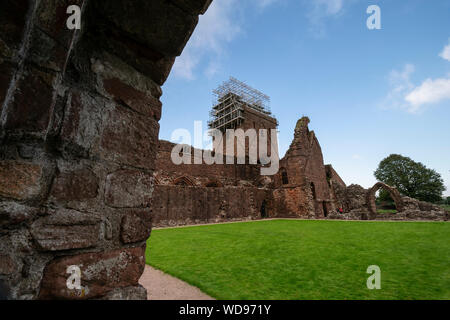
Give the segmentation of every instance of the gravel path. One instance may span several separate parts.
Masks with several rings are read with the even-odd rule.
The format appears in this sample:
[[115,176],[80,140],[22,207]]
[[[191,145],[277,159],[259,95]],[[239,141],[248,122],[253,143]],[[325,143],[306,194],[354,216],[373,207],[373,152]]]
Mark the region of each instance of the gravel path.
[[161,271],[146,265],[144,272],[139,281],[140,284],[147,289],[147,299],[150,300],[214,300],[213,298],[207,295],[195,287],[181,280],[171,276]]

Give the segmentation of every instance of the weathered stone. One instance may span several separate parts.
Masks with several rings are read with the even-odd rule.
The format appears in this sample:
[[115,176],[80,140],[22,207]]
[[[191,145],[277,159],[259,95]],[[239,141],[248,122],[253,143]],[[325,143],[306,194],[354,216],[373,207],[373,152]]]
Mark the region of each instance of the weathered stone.
[[99,241],[100,227],[100,218],[91,214],[87,214],[72,210],[60,209],[58,211],[36,221],[31,228],[31,234],[38,245],[40,250],[53,251],[92,247]]
[[[102,0],[100,1],[95,1],[96,9],[108,22],[117,27],[130,38],[151,48],[157,48],[160,53],[165,55],[174,57],[180,55],[183,49],[194,29],[198,21],[197,15],[189,14],[169,2],[161,0],[148,1],[144,0],[135,0],[132,4],[128,1],[112,1]],[[149,19],[149,13],[158,18]],[[208,0],[204,0],[202,6],[208,2]],[[121,11],[121,15],[116,13]]]
[[101,138],[101,157],[116,162],[142,168],[155,169],[155,152],[157,148],[157,142],[159,127],[158,122],[154,119],[143,116],[119,106],[109,112]]
[[109,36],[107,42],[102,44],[106,50],[116,55],[126,61],[129,61],[130,65],[143,74],[149,77],[159,85],[162,85],[166,80],[175,61],[176,56],[164,56],[150,48],[143,45],[129,38],[125,38],[122,36]]
[[375,218],[377,215],[377,211],[375,201],[375,195],[377,191],[381,188],[389,192],[390,196],[394,200],[397,211],[400,212],[404,210],[404,206],[402,198],[400,194],[396,188],[387,185],[381,182],[377,182],[372,188],[368,190],[366,198],[367,200],[367,206],[371,215],[372,218]]
[[[121,249],[99,253],[90,253],[66,257],[54,260],[50,264],[46,266],[39,296],[40,299],[87,299],[100,297],[117,288],[121,288],[133,286],[138,286],[138,282],[145,266],[144,247]],[[78,266],[81,271],[81,285],[84,290],[68,289],[66,284],[69,274],[66,273],[69,266]]]
[[30,68],[23,73],[17,83],[17,88],[9,104],[4,128],[9,131],[18,132],[36,133],[41,134],[45,133],[49,122],[53,99],[53,91],[52,84],[55,78],[55,74],[43,72],[33,68]]
[[30,1],[24,0],[2,0],[0,3],[0,21],[2,21],[0,28],[0,38],[9,46],[15,50],[19,50],[22,40],[26,24],[26,17],[29,9]]
[[42,214],[42,209],[37,208],[33,208],[20,204],[13,202],[0,202],[0,227],[22,224],[21,223],[30,221],[31,219],[40,214]]
[[105,202],[108,206],[118,208],[138,208],[149,207],[153,190],[153,183],[154,179],[152,175],[136,170],[119,170],[108,175],[107,177],[105,193]]
[[16,265],[13,259],[8,255],[2,255],[4,254],[0,255],[0,274],[3,275],[8,275],[13,273],[16,269]]
[[28,59],[34,63],[42,67],[56,71],[62,71],[65,65],[69,49],[63,46],[38,28],[34,28],[32,31],[32,35],[30,44],[29,53]]
[[195,15],[204,14],[208,8],[212,1],[213,0],[171,0],[174,4],[185,10],[187,12]]
[[36,24],[42,30],[67,48],[70,46],[74,30],[69,30],[66,25],[66,22],[69,16],[66,11],[70,5],[77,5],[82,8],[84,0],[48,0],[40,2],[36,10]]
[[41,179],[43,174],[43,170],[42,166],[38,164],[13,161],[0,161],[0,196],[20,200],[24,200],[32,198],[38,195],[41,191]]
[[0,60],[0,114],[2,109],[5,98],[9,87],[9,83],[12,78],[14,70],[15,69],[13,65],[7,62],[3,62],[3,64]]
[[125,214],[126,215],[122,218],[121,229],[121,239],[123,243],[133,243],[143,241],[149,238],[152,226],[151,213],[149,209],[144,210],[133,210]]
[[101,298],[101,300],[146,300],[147,298],[147,292],[145,288],[140,285],[137,286],[120,288],[116,289],[108,293],[108,294]]
[[[126,248],[123,242],[144,241],[150,228],[148,218],[139,210],[130,210],[127,206],[143,207],[142,212],[149,211],[159,127],[161,86],[165,81],[174,62],[189,38],[198,20],[197,13],[204,11],[210,1],[122,0],[95,0],[84,6],[83,0],[1,0],[0,5],[0,90],[1,119],[0,139],[6,143],[0,147],[0,198],[4,200],[0,206],[0,267],[1,271],[0,298],[25,299],[84,299],[105,297],[111,299],[145,299],[145,291],[137,284],[145,263],[145,248]],[[68,265],[79,265],[82,271],[82,281],[85,291],[70,291],[66,286]],[[67,5],[82,5],[82,32],[67,30]],[[108,73],[99,72],[101,63],[108,56]],[[207,214],[196,209],[193,220],[200,221]],[[196,199],[201,202],[198,208],[206,208],[206,199]],[[106,208],[102,200],[109,205],[117,209]],[[53,172],[56,162],[60,171]],[[126,167],[136,170],[115,170]],[[87,248],[97,252],[85,253]],[[107,172],[113,173],[106,179]]]
[[98,177],[90,170],[85,168],[66,172],[62,172],[56,176],[52,189],[51,195],[56,199],[60,201],[67,201],[88,199],[97,197],[99,186]]
[[154,118],[155,120],[159,121],[161,116],[161,107],[162,105],[159,99],[154,98],[124,83],[116,78],[104,80],[104,87],[108,93],[112,95],[117,102],[122,103],[143,115],[149,116]]
[[62,144],[62,148],[66,150],[70,153],[74,153],[80,156],[87,157],[92,150],[97,146],[103,122],[103,114],[105,111],[104,101],[87,93],[78,91],[72,91],[69,95],[66,109],[59,138]]

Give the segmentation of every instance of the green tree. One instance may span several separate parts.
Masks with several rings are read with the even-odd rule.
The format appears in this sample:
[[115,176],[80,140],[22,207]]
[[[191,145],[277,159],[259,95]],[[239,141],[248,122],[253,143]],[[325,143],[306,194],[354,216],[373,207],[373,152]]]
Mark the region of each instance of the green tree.
[[395,154],[392,154],[381,161],[377,169],[374,173],[375,177],[380,181],[392,186],[396,187],[401,194],[424,201],[433,202],[440,201],[442,198],[442,194],[445,189],[444,183],[439,173],[434,170],[425,167],[422,163],[414,161],[408,157]]

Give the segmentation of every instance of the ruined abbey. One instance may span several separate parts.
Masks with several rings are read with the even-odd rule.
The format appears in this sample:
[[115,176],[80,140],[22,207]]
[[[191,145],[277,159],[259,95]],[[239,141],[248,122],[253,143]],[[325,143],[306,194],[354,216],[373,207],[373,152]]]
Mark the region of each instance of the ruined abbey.
[[[347,187],[331,166],[323,163],[321,148],[315,134],[308,129],[309,119],[305,117],[298,121],[291,146],[280,163],[280,169],[275,176],[260,176],[260,164],[242,165],[174,165],[170,160],[171,143],[158,140],[162,87],[168,76],[176,57],[180,55],[198,22],[198,17],[207,10],[211,0],[1,0],[0,6],[0,299],[146,299],[146,290],[137,283],[145,267],[145,248],[152,226],[162,226],[264,218],[269,217],[375,219],[373,211],[374,192],[380,185],[368,191],[356,186]],[[239,128],[276,128],[278,122],[267,112],[256,105],[236,109]],[[426,210],[439,219],[443,218],[434,207],[401,197],[393,192],[399,208],[422,212]],[[79,5],[82,13],[81,30],[66,28],[68,5]],[[83,288],[69,289],[66,284],[69,266],[82,266]],[[224,127],[220,116],[210,126],[217,128]],[[342,215],[335,214],[338,207],[345,208]]]

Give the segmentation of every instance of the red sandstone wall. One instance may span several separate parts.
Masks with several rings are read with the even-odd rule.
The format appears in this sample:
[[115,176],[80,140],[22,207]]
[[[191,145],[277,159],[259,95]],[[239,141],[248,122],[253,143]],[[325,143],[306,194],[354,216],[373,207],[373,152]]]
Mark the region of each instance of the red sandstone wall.
[[214,165],[198,164],[194,164],[194,150],[192,147],[191,164],[187,164],[175,165],[171,159],[171,152],[175,144],[162,140],[159,145],[156,162],[156,169],[157,167],[156,177],[160,184],[172,184],[177,178],[184,177],[189,177],[195,186],[205,186],[208,182],[217,181],[222,185],[233,186],[237,186],[243,183],[252,184],[256,183],[259,177],[260,171],[260,167],[256,165],[212,164]]
[[[313,131],[308,130],[309,119],[305,117],[298,121],[294,134],[294,138],[289,149],[284,157],[280,162],[281,171],[275,178],[275,185],[277,189],[273,192],[277,209],[284,214],[292,215],[300,217],[317,218],[323,218],[325,214],[334,210],[334,201],[327,180],[325,167],[323,161],[323,157],[320,145]],[[286,186],[282,184],[282,170],[286,170],[289,182]]]
[[[1,0],[0,5],[0,168],[0,293],[2,298],[21,299],[76,299],[107,298],[111,299],[146,298],[146,291],[137,284],[145,264],[144,253],[146,240],[151,232],[150,215],[161,108],[161,86],[167,78],[176,56],[180,55],[198,20],[198,15],[205,11],[210,1],[148,0],[47,0],[43,1]],[[76,4],[83,7],[81,31],[75,32],[66,28],[67,6]],[[66,285],[68,265],[80,265],[82,274],[81,283],[90,290],[70,290]]]
[[[261,207],[264,200],[268,201],[272,190],[266,189],[260,189],[253,187],[231,187],[215,188],[180,186],[171,186],[157,185],[155,188],[152,207],[153,225],[159,227],[207,223],[212,223],[228,221],[261,219]],[[271,209],[269,201],[267,203],[267,215],[272,217],[275,213]]]

